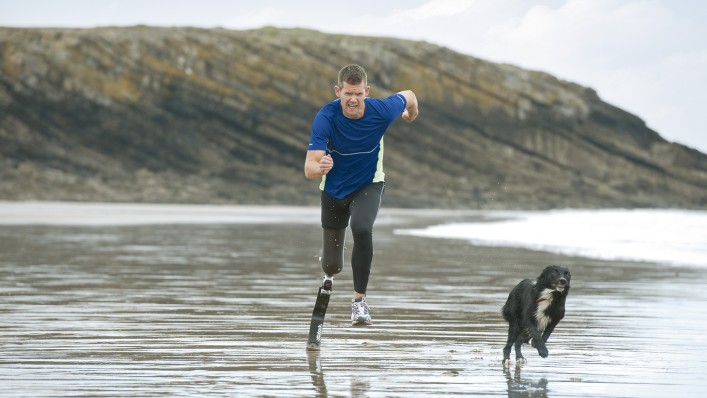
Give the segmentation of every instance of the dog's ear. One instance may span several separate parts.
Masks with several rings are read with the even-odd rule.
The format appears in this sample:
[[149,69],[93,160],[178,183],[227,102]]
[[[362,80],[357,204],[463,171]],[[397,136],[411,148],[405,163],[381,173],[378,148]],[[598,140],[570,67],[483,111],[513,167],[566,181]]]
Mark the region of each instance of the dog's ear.
[[553,265],[551,265],[545,267],[539,276],[539,279],[546,279],[554,272],[557,267]]

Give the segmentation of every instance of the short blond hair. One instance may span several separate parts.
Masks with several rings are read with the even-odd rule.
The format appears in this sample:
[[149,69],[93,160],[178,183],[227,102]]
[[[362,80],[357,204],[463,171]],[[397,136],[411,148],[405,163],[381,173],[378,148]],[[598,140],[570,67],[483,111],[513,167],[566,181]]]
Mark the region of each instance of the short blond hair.
[[367,76],[366,72],[363,67],[355,64],[345,65],[339,72],[338,77],[338,86],[343,88],[343,83],[347,83],[353,85],[359,85],[362,81],[365,87],[367,84]]

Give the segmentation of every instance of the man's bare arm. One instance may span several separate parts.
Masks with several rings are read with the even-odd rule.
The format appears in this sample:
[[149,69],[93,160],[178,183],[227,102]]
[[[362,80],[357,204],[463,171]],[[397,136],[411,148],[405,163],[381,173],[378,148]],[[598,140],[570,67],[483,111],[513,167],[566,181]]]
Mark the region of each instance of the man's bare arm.
[[402,119],[407,122],[411,122],[415,120],[419,114],[418,103],[416,95],[410,90],[406,90],[398,93],[405,97],[407,105],[405,109],[402,114]]
[[308,149],[304,166],[304,172],[307,179],[318,179],[329,172],[333,166],[333,161],[330,155],[327,155],[324,150],[309,150]]

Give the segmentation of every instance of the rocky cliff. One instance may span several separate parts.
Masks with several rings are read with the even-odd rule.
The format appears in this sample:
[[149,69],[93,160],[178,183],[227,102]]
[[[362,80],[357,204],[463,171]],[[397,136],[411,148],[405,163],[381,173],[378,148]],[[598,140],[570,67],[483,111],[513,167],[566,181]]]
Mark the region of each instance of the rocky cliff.
[[386,137],[386,206],[466,208],[653,207],[707,208],[707,155],[663,139],[639,118],[602,101],[593,90],[540,73],[470,57],[429,43],[395,39],[325,34],[313,31],[269,28],[247,31],[138,27],[125,28],[71,29],[0,29],[0,199],[318,205],[317,182],[305,180],[302,170],[312,119],[321,105],[334,98],[333,87],[339,67],[353,61],[367,68],[373,96],[381,97],[405,89],[413,89],[419,98],[421,114],[415,123],[394,122]]

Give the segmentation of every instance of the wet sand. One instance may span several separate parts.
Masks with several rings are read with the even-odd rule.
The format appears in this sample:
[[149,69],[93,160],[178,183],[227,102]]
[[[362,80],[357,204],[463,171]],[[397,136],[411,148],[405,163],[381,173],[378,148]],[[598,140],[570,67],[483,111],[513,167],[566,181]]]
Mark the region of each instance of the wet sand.
[[[0,382],[3,397],[149,396],[398,397],[450,395],[561,397],[699,397],[707,391],[707,270],[628,262],[609,262],[516,249],[476,247],[465,242],[396,235],[394,229],[429,225],[449,219],[450,213],[382,210],[376,229],[376,253],[368,297],[375,326],[363,328],[349,327],[352,282],[349,268],[336,277],[320,352],[305,351],[309,320],[322,273],[315,258],[322,238],[317,223],[258,224],[100,225],[80,226],[0,225]],[[536,276],[546,264],[569,266],[574,274],[565,317],[549,340],[550,357],[542,360],[531,346],[523,346],[528,364],[504,370],[501,360],[507,327],[499,313],[510,289],[522,278]]]

